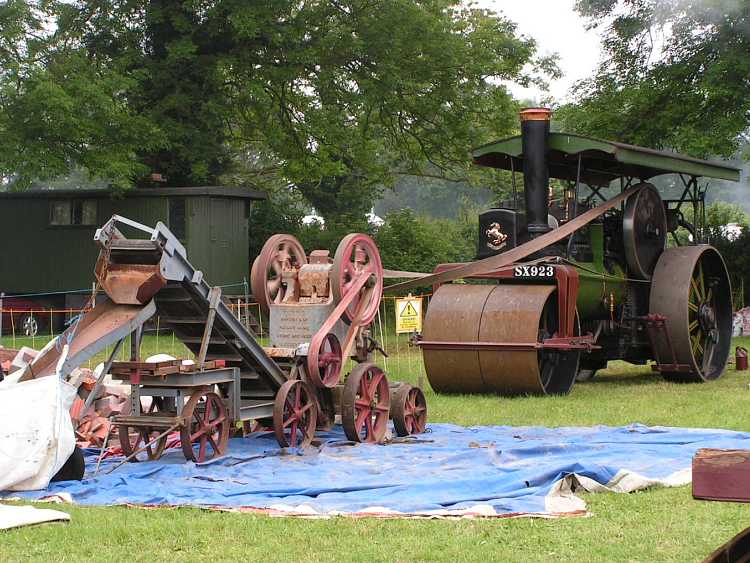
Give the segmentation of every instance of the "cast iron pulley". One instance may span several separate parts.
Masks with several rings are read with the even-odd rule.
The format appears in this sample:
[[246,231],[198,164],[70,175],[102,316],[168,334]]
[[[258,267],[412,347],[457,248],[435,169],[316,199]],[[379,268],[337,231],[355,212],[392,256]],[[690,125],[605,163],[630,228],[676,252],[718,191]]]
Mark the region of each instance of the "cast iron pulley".
[[390,393],[389,386],[385,373],[377,366],[371,363],[361,363],[354,368],[347,378],[342,395],[342,424],[347,438],[352,441],[361,442],[379,443],[384,439],[387,429],[390,407]]
[[302,246],[294,236],[286,234],[276,234],[269,238],[263,246],[260,253],[253,263],[251,270],[251,289],[254,297],[261,307],[267,312],[271,304],[283,302],[286,290],[283,280],[283,272],[287,270],[298,269],[308,261]]
[[310,343],[307,360],[307,372],[312,383],[319,388],[331,388],[337,385],[340,379],[341,371],[344,361],[341,343],[335,333],[329,332],[324,337],[319,347],[314,347],[315,341]]
[[189,461],[203,462],[225,453],[227,449],[231,421],[224,400],[216,393],[207,388],[203,388],[193,393],[183,408],[181,413],[184,419],[184,423],[180,431],[181,444],[184,456]]
[[649,310],[651,314],[663,316],[669,339],[663,333],[654,339],[655,355],[662,366],[661,373],[667,380],[697,382],[717,379],[723,372],[730,352],[732,327],[732,309],[730,279],[724,262],[718,251],[709,245],[697,245],[671,248],[664,251],[656,266],[651,284]]
[[641,189],[626,200],[622,226],[623,232],[623,241],[627,263],[630,270],[634,275],[642,279],[650,279],[660,255],[664,250],[666,244],[667,230],[667,222],[666,213],[663,202],[657,190],[652,184],[644,183]]
[[349,324],[355,321],[360,326],[370,323],[376,315],[379,308],[384,282],[382,263],[377,246],[369,236],[359,233],[352,233],[343,238],[337,248],[333,263],[331,285],[334,301],[339,302],[347,295],[353,286],[355,281],[363,276],[368,276],[367,283],[358,293],[342,315],[342,319]]
[[277,441],[281,447],[306,447],[312,442],[317,424],[317,401],[313,390],[308,384],[300,380],[289,380],[284,383],[279,390],[274,401],[273,420],[274,433]]
[[406,436],[425,432],[427,417],[427,408],[425,396],[419,387],[412,386],[407,383],[403,383],[398,387],[393,395],[391,408],[394,427],[398,436]]

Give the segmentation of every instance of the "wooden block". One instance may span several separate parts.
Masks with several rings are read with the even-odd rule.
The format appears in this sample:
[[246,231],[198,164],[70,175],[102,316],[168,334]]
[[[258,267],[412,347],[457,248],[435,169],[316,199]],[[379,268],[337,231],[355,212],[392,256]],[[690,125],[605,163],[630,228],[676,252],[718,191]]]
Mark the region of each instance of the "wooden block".
[[699,449],[693,458],[692,471],[692,481],[693,497],[697,499],[743,502],[750,502],[750,450],[741,450]]

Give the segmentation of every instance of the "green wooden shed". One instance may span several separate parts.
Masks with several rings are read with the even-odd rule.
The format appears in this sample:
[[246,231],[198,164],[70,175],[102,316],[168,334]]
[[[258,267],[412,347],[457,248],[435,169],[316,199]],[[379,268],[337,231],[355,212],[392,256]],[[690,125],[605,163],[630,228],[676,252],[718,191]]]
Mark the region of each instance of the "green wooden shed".
[[91,287],[94,264],[99,251],[93,241],[94,231],[116,213],[150,226],[162,221],[177,235],[186,247],[191,262],[203,270],[207,280],[214,286],[240,283],[249,276],[249,219],[251,203],[255,200],[265,199],[265,193],[245,188],[229,187],[159,187],[133,189],[116,198],[107,190],[69,190],[51,189],[0,193],[0,291],[10,294],[63,292]]

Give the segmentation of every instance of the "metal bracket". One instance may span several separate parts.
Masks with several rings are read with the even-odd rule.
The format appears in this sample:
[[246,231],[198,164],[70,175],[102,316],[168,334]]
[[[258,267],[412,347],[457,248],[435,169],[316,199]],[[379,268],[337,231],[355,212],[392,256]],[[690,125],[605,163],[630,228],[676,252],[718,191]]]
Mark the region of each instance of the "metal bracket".
[[219,286],[215,286],[210,290],[209,297],[209,309],[200,348],[199,354],[197,360],[198,370],[203,371],[208,348],[216,314],[216,310],[221,298],[221,289]]

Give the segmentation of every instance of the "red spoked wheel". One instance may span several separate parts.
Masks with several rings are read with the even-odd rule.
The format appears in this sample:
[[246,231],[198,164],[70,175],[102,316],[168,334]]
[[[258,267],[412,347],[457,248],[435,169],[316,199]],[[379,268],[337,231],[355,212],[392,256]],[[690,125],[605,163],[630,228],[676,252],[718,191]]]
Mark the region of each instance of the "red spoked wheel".
[[402,384],[394,394],[392,408],[392,418],[396,432],[398,436],[406,436],[421,433],[425,431],[427,419],[427,409],[426,400],[422,391],[419,387],[414,387],[408,384]]
[[189,461],[203,462],[225,453],[227,449],[231,421],[224,401],[217,393],[204,389],[192,394],[181,412],[185,422],[180,431],[181,444],[185,458]]
[[303,448],[309,445],[313,439],[317,423],[317,401],[313,390],[304,382],[300,380],[289,380],[282,385],[275,398],[273,414],[273,424],[275,436],[281,447],[298,447]]
[[342,317],[348,324],[356,320],[361,325],[368,324],[376,316],[380,303],[384,284],[382,264],[377,246],[371,238],[364,234],[354,233],[348,235],[339,243],[334,257],[331,284],[334,300],[339,302],[347,295],[355,280],[363,276],[369,276],[370,280],[359,292],[347,308]]
[[[118,432],[121,448],[125,457],[129,457],[140,448],[146,446],[144,450],[131,458],[127,461],[134,462],[149,461],[159,459],[165,450],[168,436],[163,436],[150,445],[146,445],[153,439],[163,432],[163,429],[157,429],[146,426],[138,426],[118,425]],[[144,416],[164,413],[164,409],[163,404],[159,397],[153,397],[150,405],[145,413],[141,411]]]
[[386,433],[390,407],[390,394],[388,382],[385,373],[378,367],[370,363],[363,363],[356,366],[349,375],[345,384],[342,397],[342,423],[347,438],[351,441],[377,443],[382,442]]
[[286,290],[282,278],[282,272],[286,270],[297,269],[308,262],[303,247],[294,236],[286,234],[277,234],[269,238],[263,246],[260,253],[253,263],[251,270],[251,289],[254,297],[261,307],[267,312],[271,303],[282,303]]
[[343,363],[342,348],[338,337],[333,333],[327,333],[318,346],[319,338],[313,338],[308,351],[307,362],[307,371],[310,378],[314,385],[320,388],[324,387],[329,388],[336,386],[339,382]]

